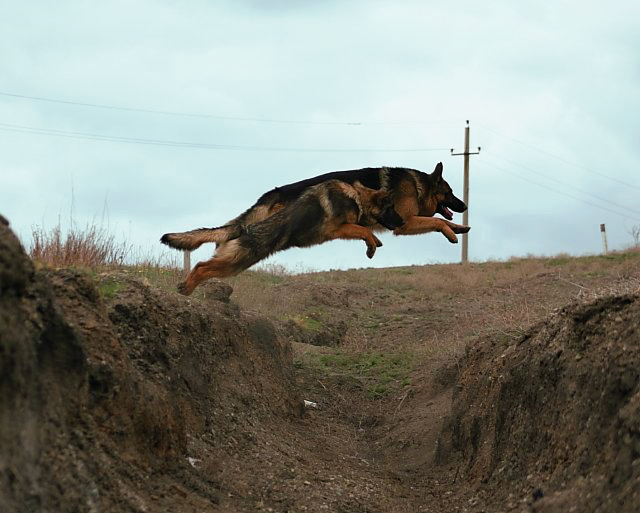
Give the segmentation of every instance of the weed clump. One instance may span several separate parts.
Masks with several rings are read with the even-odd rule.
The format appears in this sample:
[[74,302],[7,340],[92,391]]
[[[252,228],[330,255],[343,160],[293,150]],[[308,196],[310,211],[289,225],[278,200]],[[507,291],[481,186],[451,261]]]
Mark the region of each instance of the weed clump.
[[29,253],[32,259],[44,265],[54,267],[69,267],[73,266],[93,268],[99,266],[120,266],[124,264],[131,252],[131,246],[126,243],[119,243],[113,234],[109,234],[107,228],[89,225],[84,229],[80,229],[73,225],[65,234],[59,222],[54,228],[48,230],[38,227],[32,228],[32,240]]

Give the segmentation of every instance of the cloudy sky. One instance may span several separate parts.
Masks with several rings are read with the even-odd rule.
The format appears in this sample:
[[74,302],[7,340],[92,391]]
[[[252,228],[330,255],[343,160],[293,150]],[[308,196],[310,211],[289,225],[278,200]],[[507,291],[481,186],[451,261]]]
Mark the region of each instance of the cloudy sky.
[[[441,160],[449,183],[462,196],[463,159],[450,153],[463,150],[465,119],[470,121],[472,149],[483,147],[470,161],[469,257],[475,261],[528,255],[591,254],[602,251],[600,223],[606,224],[610,250],[632,245],[631,230],[640,223],[640,3],[628,1],[464,1],[347,0],[318,2],[286,0],[60,2],[4,2],[0,10],[0,209],[28,246],[32,226],[104,224],[111,232],[148,252],[160,251],[159,238],[164,232],[219,225],[241,212],[270,188],[329,171],[375,166],[406,166],[430,172]],[[412,237],[383,236],[384,245],[369,262],[362,242],[346,241],[278,254],[272,261],[294,268],[317,269],[404,265],[459,261],[461,251],[438,233]],[[194,259],[209,258],[212,246],[195,252]]]

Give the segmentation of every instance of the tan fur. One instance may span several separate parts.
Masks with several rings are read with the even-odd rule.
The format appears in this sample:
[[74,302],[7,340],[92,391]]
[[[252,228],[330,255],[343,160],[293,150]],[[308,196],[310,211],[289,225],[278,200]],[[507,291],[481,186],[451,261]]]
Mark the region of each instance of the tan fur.
[[[463,212],[467,208],[463,201],[455,197],[451,188],[442,177],[442,166],[440,162],[431,174],[407,168],[370,168],[329,173],[276,188],[262,195],[255,204],[225,225],[214,228],[203,228],[180,233],[168,233],[162,236],[161,242],[177,249],[192,250],[207,242],[216,242],[218,250],[212,260],[198,264],[184,285],[183,292],[188,293],[200,282],[210,276],[229,276],[238,273],[274,252],[296,244],[306,246],[338,238],[363,240],[367,245],[367,256],[372,257],[380,242],[372,232],[391,228],[396,235],[412,235],[440,231],[452,244],[458,241],[456,234],[469,232],[470,227],[452,223],[452,211]],[[288,233],[283,226],[298,230],[297,237],[306,240],[302,245],[283,237],[275,237],[281,232]],[[385,212],[392,210],[397,218],[392,224],[381,222],[382,203],[386,203]],[[318,203],[324,217],[317,219],[307,211],[310,201]],[[344,201],[336,203],[332,196],[345,198],[347,205],[352,199],[356,207],[344,209]],[[300,223],[315,230],[313,237],[301,230]],[[433,216],[441,214],[445,219]],[[242,243],[233,241],[240,238]]]
[[227,240],[226,234],[219,231],[217,232],[206,229],[196,229],[191,231],[176,233],[168,233],[163,236],[163,242],[176,249],[192,251],[198,248],[203,244],[212,242],[219,243]]
[[363,240],[367,248],[366,254],[371,259],[382,244],[369,228],[358,223],[374,224],[378,218],[391,228],[399,226],[403,221],[394,209],[387,193],[383,191],[375,191],[358,184],[353,186],[336,180],[331,180],[309,188],[301,197],[264,220],[247,225],[236,238],[220,243],[214,255],[210,260],[197,263],[184,282],[178,285],[179,292],[188,296],[199,283],[213,277],[221,278],[237,274],[273,253],[295,246],[306,247],[336,239]]

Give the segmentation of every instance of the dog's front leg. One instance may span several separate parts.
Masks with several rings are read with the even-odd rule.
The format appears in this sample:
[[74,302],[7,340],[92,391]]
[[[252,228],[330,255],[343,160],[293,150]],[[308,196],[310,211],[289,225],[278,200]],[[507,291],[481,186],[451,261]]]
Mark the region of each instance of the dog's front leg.
[[459,225],[444,219],[433,217],[413,216],[405,219],[405,224],[394,229],[394,235],[411,235],[435,232],[440,232],[452,243],[457,243],[458,239],[455,233],[466,233],[470,230],[470,226]]
[[340,239],[360,239],[366,242],[367,248],[366,254],[368,258],[372,258],[376,251],[377,247],[381,247],[383,244],[373,233],[370,229],[360,225],[346,223],[336,229],[333,234],[333,238]]

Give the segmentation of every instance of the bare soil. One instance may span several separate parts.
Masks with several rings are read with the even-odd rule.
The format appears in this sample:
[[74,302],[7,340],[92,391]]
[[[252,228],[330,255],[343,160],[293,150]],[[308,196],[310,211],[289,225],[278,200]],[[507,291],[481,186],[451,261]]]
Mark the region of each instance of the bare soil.
[[[227,284],[210,283],[197,298],[184,298],[124,269],[97,273],[68,269],[36,269],[7,225],[0,223],[0,512],[411,512],[589,511],[634,512],[640,509],[640,297],[637,253],[607,259],[504,263],[324,273],[292,277],[250,275]],[[405,372],[384,380],[372,371],[382,358],[411,354]],[[359,355],[341,368],[332,358]]]

